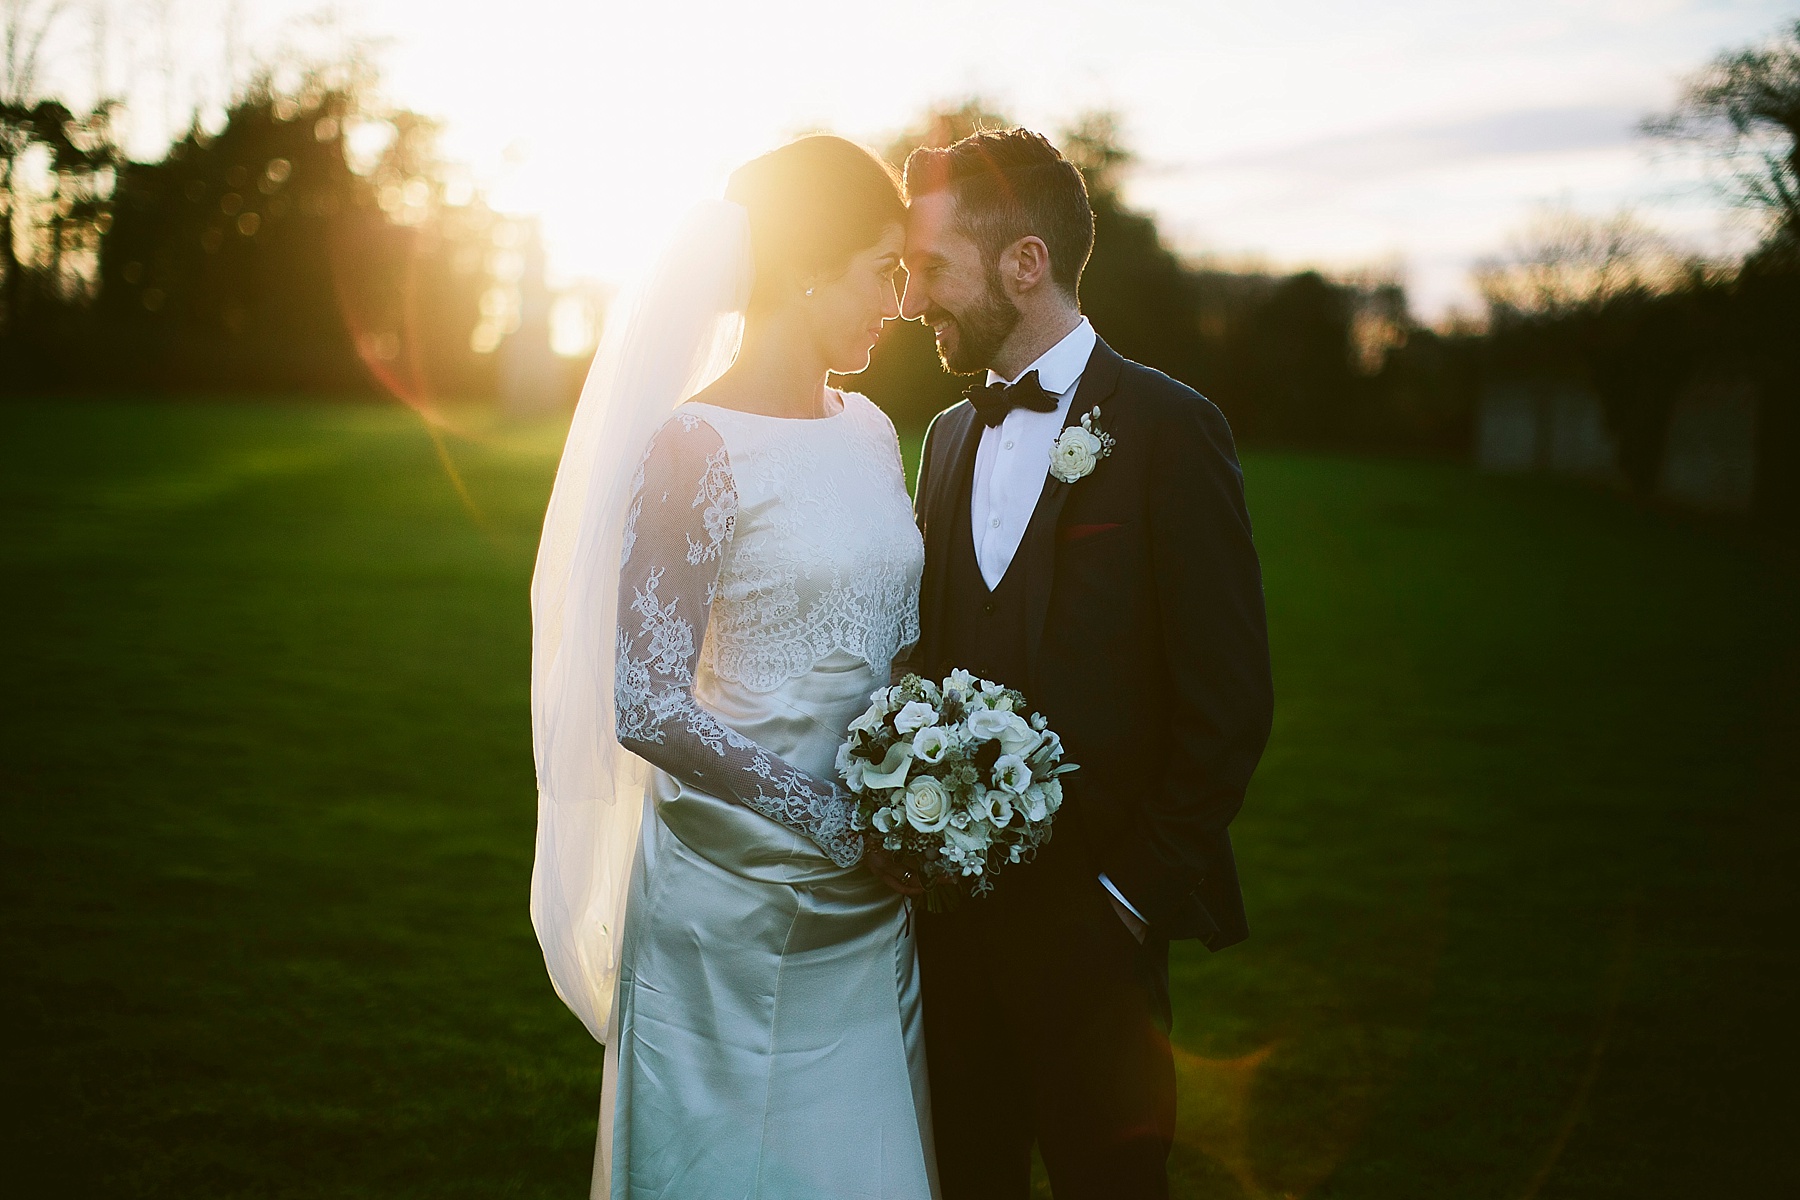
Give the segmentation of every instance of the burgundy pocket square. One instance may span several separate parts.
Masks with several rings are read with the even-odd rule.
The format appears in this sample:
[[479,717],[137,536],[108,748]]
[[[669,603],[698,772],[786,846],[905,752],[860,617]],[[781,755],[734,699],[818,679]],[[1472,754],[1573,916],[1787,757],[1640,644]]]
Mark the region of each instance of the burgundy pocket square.
[[1059,540],[1066,542],[1072,542],[1119,528],[1122,523],[1112,523],[1079,524],[1066,527],[1060,531]]

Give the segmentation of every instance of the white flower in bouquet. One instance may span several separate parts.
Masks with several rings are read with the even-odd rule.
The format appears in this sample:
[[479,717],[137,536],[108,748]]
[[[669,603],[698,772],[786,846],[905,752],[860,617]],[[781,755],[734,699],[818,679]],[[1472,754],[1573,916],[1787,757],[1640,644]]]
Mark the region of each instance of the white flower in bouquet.
[[947,826],[944,830],[949,848],[957,851],[965,866],[965,873],[978,873],[982,866],[982,859],[991,841],[991,827],[981,822],[970,822],[965,828]]
[[923,776],[912,781],[907,787],[905,795],[905,811],[909,825],[923,833],[933,833],[943,829],[948,825],[952,815],[951,799],[940,782],[929,776]]
[[1031,729],[1027,721],[1015,713],[1010,713],[1011,720],[1001,733],[999,739],[1003,754],[1023,757],[1031,754],[1041,742],[1043,735]]
[[912,741],[912,756],[920,762],[930,765],[936,765],[942,762],[951,745],[950,735],[940,726],[932,725],[918,730]]
[[[1032,782],[1032,771],[1023,758],[1015,754],[1002,754],[995,762],[992,772],[992,776],[995,787],[1015,795],[1022,794]],[[995,822],[1002,825],[1006,822]]]
[[896,732],[902,735],[910,735],[927,726],[934,725],[938,719],[938,712],[929,704],[922,701],[909,701],[903,705],[895,715],[893,722]]
[[997,711],[991,708],[979,707],[969,712],[965,722],[969,733],[976,739],[985,741],[997,739],[1009,729],[1011,721],[1015,719],[1014,714]]
[[912,762],[910,743],[902,741],[891,746],[879,764],[864,764],[861,781],[866,789],[884,789],[904,786]]
[[1046,729],[1040,732],[1038,744],[1025,754],[1034,768],[1049,766],[1061,758],[1063,750],[1060,736],[1053,731]]
[[982,798],[982,812],[988,822],[997,829],[1003,829],[1008,826],[1014,815],[1012,796],[1006,788],[994,788],[988,790]]

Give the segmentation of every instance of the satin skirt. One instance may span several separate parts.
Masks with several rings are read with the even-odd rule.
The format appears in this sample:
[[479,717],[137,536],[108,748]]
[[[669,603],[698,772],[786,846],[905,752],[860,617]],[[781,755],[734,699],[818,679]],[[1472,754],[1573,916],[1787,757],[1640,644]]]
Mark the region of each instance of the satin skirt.
[[[632,878],[614,1028],[609,1038],[593,1196],[615,1200],[804,1200],[930,1200],[937,1195],[915,947],[901,902],[864,867],[838,868],[807,839],[735,802],[709,795],[657,771]],[[846,728],[884,677],[848,654],[836,654],[772,694],[756,694],[703,675],[696,692],[728,725],[795,765],[827,779]]]

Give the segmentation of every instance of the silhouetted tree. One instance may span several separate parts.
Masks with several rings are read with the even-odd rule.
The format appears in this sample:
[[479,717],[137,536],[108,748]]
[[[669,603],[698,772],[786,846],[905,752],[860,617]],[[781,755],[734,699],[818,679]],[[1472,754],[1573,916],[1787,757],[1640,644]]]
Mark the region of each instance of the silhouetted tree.
[[1640,493],[1654,490],[1662,473],[1671,414],[1684,391],[1706,376],[1755,381],[1759,392],[1755,508],[1763,515],[1791,521],[1800,513],[1800,246],[1800,22],[1767,45],[1724,53],[1688,81],[1674,112],[1645,121],[1645,132],[1698,148],[1722,172],[1734,201],[1766,214],[1766,240],[1746,262],[1728,269],[1683,258],[1667,241],[1627,215],[1591,222],[1563,212],[1539,219],[1503,258],[1486,262],[1477,279],[1489,303],[1491,331],[1484,358],[1493,377],[1553,379],[1586,385],[1600,398],[1626,476]]
[[1745,339],[1740,364],[1759,384],[1757,506],[1760,513],[1788,522],[1800,522],[1800,335],[1800,154],[1800,21],[1796,21],[1767,43],[1724,53],[1687,81],[1675,110],[1645,123],[1650,134],[1696,147],[1723,170],[1732,199],[1766,216],[1766,237],[1731,286],[1731,307],[1736,311],[1733,331]]
[[1351,367],[1353,306],[1348,290],[1333,284],[1316,272],[1305,272],[1282,280],[1250,318],[1243,348],[1255,402],[1255,435],[1287,443],[1323,443],[1341,439],[1347,429],[1357,386]]
[[[92,201],[91,227],[98,241],[99,304],[63,340],[11,340],[12,386],[63,387],[107,382],[185,388],[370,390],[371,383],[411,400],[445,392],[492,392],[493,359],[470,345],[490,276],[496,217],[479,202],[448,204],[433,149],[435,126],[411,114],[372,114],[360,101],[363,84],[352,71],[330,77],[315,73],[290,95],[260,78],[232,104],[220,133],[191,128],[160,162],[124,164],[109,198]],[[377,123],[391,135],[373,161],[351,164],[345,139],[357,124]],[[69,203],[56,210],[64,224],[91,213]]]
[[1657,137],[1695,145],[1724,171],[1736,201],[1766,214],[1770,222],[1764,253],[1793,262],[1800,257],[1800,21],[1796,21],[1768,44],[1725,52],[1687,81],[1674,111],[1644,122],[1646,131]]
[[[28,105],[0,102],[0,256],[4,287],[0,289],[0,332],[15,339],[33,332],[32,323],[54,322],[65,307],[90,301],[100,239],[109,222],[109,200],[123,158],[112,132],[113,104],[102,104],[86,115],[76,115],[58,100],[40,99]],[[27,153],[42,153],[50,183],[48,193],[34,200],[24,190],[21,171]],[[23,242],[27,256],[21,260],[16,249]]]
[[1082,284],[1082,305],[1113,346],[1124,355],[1154,366],[1192,386],[1199,386],[1203,375],[1199,339],[1199,299],[1192,273],[1164,243],[1153,216],[1128,207],[1122,195],[1123,180],[1137,159],[1123,140],[1116,114],[1101,112],[1084,115],[1060,135],[1059,148],[1083,171],[1095,217],[1095,248]]
[[[84,235],[98,218],[90,192],[111,182],[107,174],[116,157],[110,132],[111,106],[103,103],[87,116],[78,118],[62,103],[39,94],[38,83],[44,45],[69,8],[65,0],[0,0],[0,334],[16,338],[31,286],[27,276],[48,270],[49,277],[36,282],[53,290],[59,286],[65,233],[74,234],[78,251],[87,247]],[[26,194],[22,173],[27,157],[35,152],[47,154],[54,189],[45,199],[54,235],[41,245],[36,233],[32,198]],[[28,246],[27,260],[20,261],[16,247],[22,242]]]
[[[343,314],[358,315],[360,297],[340,293],[383,266],[369,257],[380,216],[371,187],[351,171],[344,154],[345,126],[358,109],[353,94],[331,87],[295,100],[255,87],[229,111],[224,129],[216,136],[192,128],[159,163],[131,164],[121,180],[113,225],[104,243],[102,270],[104,325],[115,346],[162,383],[213,386],[292,386],[348,390],[363,383],[354,331]],[[353,245],[359,250],[353,275],[341,271]]]
[[1623,296],[1659,294],[1680,286],[1697,266],[1665,237],[1626,210],[1607,218],[1591,218],[1566,208],[1550,208],[1535,214],[1525,228],[1511,238],[1504,253],[1478,262],[1474,279],[1494,321],[1562,316],[1592,310]]

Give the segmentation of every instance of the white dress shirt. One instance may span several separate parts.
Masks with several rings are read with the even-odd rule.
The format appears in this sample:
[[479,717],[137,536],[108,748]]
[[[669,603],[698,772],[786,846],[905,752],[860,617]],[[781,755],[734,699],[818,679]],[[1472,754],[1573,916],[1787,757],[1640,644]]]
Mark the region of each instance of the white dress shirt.
[[1085,316],[1073,330],[1010,381],[988,371],[986,383],[1011,385],[1035,369],[1041,389],[1059,399],[1055,411],[1039,412],[1016,407],[997,425],[983,429],[977,451],[971,485],[971,520],[976,557],[983,578],[990,590],[997,588],[1018,549],[1042,491],[1048,472],[1051,449],[1065,422],[1074,393],[1098,338]]
[[[1035,369],[1041,389],[1059,399],[1055,410],[1042,412],[1016,407],[998,425],[983,428],[973,468],[970,515],[976,558],[984,580],[990,590],[997,588],[1015,556],[1040,497],[1049,471],[1051,449],[1066,421],[1071,402],[1098,338],[1086,316],[1073,330],[1010,381],[989,370],[986,383],[1012,385]],[[1103,872],[1099,881],[1140,923],[1145,919]]]

